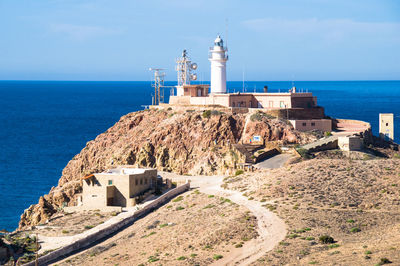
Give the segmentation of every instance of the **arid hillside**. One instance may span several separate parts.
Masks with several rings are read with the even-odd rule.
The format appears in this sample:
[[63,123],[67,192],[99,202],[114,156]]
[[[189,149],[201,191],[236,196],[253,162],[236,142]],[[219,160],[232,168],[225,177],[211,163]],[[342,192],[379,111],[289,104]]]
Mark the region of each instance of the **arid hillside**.
[[128,165],[152,167],[181,174],[198,174],[203,175],[232,173],[238,160],[238,154],[232,149],[231,145],[252,134],[260,135],[265,141],[277,141],[293,143],[304,143],[312,140],[313,136],[295,131],[292,126],[282,121],[260,113],[250,119],[251,115],[230,113],[225,110],[185,110],[175,111],[170,108],[158,110],[148,110],[131,113],[122,117],[119,122],[95,139],[87,143],[86,147],[70,161],[64,169],[57,187],[53,187],[49,193],[40,198],[38,204],[30,206],[21,217],[20,229],[45,222],[59,207],[73,204],[75,195],[81,191],[81,177],[90,173],[100,172],[116,165]]
[[[246,174],[225,179],[225,187],[241,191],[248,199],[264,202],[266,208],[275,212],[283,219],[289,227],[289,232],[285,240],[259,260],[255,265],[307,265],[311,264],[326,265],[381,265],[390,261],[396,265],[400,265],[400,160],[398,155],[391,159],[366,159],[360,160],[338,159],[313,159],[295,164],[279,169]],[[322,236],[328,236],[332,238],[325,238],[327,243],[322,243]]]

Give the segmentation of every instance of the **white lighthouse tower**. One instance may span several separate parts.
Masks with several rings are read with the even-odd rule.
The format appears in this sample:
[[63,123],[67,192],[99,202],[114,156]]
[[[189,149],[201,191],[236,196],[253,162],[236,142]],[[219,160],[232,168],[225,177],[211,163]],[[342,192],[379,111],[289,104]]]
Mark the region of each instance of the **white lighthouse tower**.
[[214,42],[214,46],[210,48],[209,59],[211,63],[211,93],[226,93],[226,62],[228,59],[227,48],[223,46],[223,41],[219,35],[218,35]]

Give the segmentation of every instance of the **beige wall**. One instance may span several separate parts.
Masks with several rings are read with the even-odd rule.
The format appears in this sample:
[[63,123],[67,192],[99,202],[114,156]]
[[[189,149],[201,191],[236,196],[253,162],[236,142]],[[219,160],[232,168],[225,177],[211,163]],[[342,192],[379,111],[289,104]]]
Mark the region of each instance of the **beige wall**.
[[[139,194],[151,188],[152,184],[154,188],[157,181],[157,169],[146,169],[144,173],[134,174],[108,174],[104,173],[94,174],[94,177],[83,181],[82,205],[85,207],[90,208],[102,207],[107,206],[107,203],[112,204],[111,206],[120,206],[125,207],[131,205],[129,199],[135,197]],[[107,201],[111,198],[112,198],[112,203]]]
[[380,113],[379,116],[379,131],[380,135],[382,138],[386,138],[392,140],[394,139],[394,128],[393,117],[394,117],[392,113]]
[[311,93],[239,93],[232,93],[230,94],[212,94],[207,97],[172,96],[170,98],[170,104],[181,104],[204,105],[219,105],[227,107],[235,107],[258,108],[272,109],[289,108],[308,108],[316,106],[316,97],[313,97]]
[[320,130],[325,132],[332,131],[332,121],[329,119],[312,119],[310,120],[290,120],[291,123],[295,129],[299,131],[303,131]]
[[291,99],[290,94],[286,93],[287,94],[271,93],[267,93],[263,94],[254,94],[254,96],[258,103],[259,103],[257,107],[270,109],[281,108],[291,108]]
[[361,138],[353,136],[349,137],[348,136],[338,137],[338,143],[339,149],[346,151],[358,151],[362,149],[363,147],[363,141]]

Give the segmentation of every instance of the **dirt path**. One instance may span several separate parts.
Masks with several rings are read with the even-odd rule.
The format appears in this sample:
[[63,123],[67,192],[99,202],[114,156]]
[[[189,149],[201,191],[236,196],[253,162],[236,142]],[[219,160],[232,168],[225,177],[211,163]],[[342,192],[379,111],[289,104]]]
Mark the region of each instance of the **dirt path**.
[[[258,226],[257,230],[259,236],[255,239],[245,242],[242,248],[234,248],[228,255],[212,264],[215,265],[247,265],[263,256],[267,252],[271,250],[285,238],[287,232],[285,223],[272,212],[261,205],[265,204],[258,201],[249,200],[238,191],[228,190],[221,188],[221,184],[223,184],[223,176],[182,176],[170,173],[160,173],[165,178],[170,178],[176,181],[183,181],[190,178],[191,182],[191,187],[197,189],[205,194],[216,195],[227,198],[236,203],[245,207],[251,211],[253,215],[257,217]],[[126,237],[127,232],[124,230],[101,243],[104,246],[108,245],[119,239]],[[141,231],[145,228],[138,228],[134,225],[128,229],[130,234]],[[83,251],[75,255],[85,253]]]
[[257,217],[258,225],[258,237],[247,242],[245,244],[242,248],[233,250],[228,256],[214,263],[214,265],[247,265],[263,256],[267,252],[273,249],[278,243],[284,239],[287,233],[286,224],[272,212],[263,207],[261,202],[249,200],[238,191],[226,190],[220,187],[223,182],[223,177],[209,177],[202,176],[198,177],[191,177],[191,186],[206,194],[216,195],[227,198],[234,202],[247,208]]

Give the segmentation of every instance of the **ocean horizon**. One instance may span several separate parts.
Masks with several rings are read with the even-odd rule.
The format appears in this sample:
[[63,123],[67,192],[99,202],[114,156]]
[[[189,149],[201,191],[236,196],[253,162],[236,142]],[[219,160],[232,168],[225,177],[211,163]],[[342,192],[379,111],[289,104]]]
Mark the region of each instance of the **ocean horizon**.
[[[105,131],[118,121],[120,117],[128,113],[144,109],[145,105],[150,105],[153,89],[149,81],[72,81],[0,80],[0,104],[1,102],[0,119],[1,124],[0,139],[2,151],[0,158],[0,210],[2,214],[0,218],[0,229],[11,231],[17,227],[20,215],[32,204],[36,204],[40,196],[48,193],[52,186],[56,186],[64,168],[72,157],[83,149],[86,143]],[[317,97],[319,105],[324,107],[326,115],[336,118],[345,118],[365,121],[371,124],[374,135],[378,134],[378,123],[379,113],[395,113],[395,142],[400,143],[400,80],[347,80],[338,81],[245,81],[244,86],[242,81],[230,81],[227,85],[229,92],[262,92],[264,85],[268,86],[270,92],[287,91],[294,85],[298,90],[311,92]],[[173,81],[168,81],[164,84],[170,86],[177,84]],[[169,89],[165,89],[165,100],[169,98]]]

